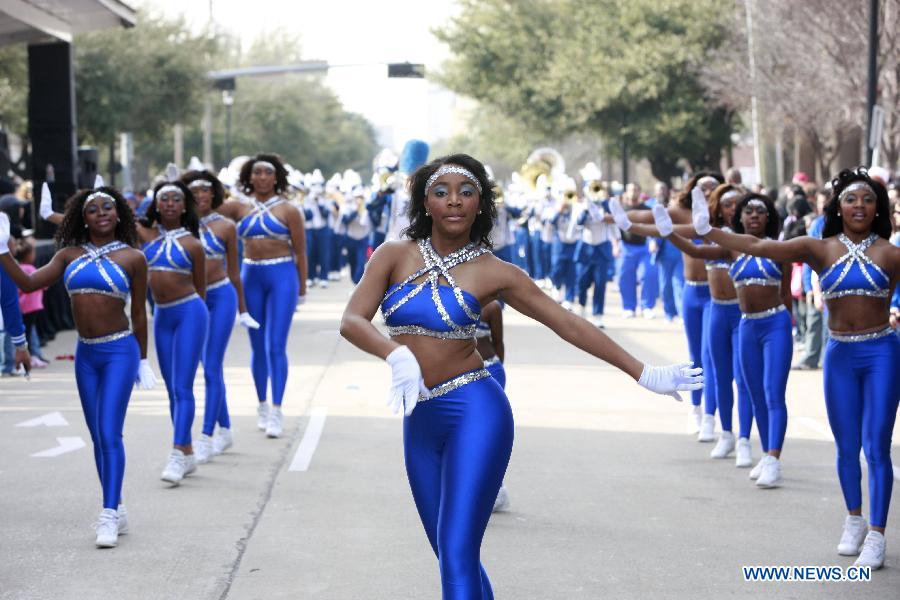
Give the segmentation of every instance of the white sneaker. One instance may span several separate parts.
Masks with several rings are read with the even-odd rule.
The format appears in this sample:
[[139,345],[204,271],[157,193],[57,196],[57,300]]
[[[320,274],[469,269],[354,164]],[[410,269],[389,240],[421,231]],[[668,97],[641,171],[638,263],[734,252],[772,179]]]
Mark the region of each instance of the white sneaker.
[[507,490],[505,486],[501,486],[498,493],[492,512],[503,512],[508,510],[510,505],[509,495]]
[[723,431],[720,436],[716,445],[710,453],[710,457],[716,459],[724,459],[735,450],[735,439],[733,433],[729,431]]
[[277,438],[282,434],[283,428],[283,414],[280,407],[273,407],[271,411],[270,411],[268,424],[266,428],[266,435],[271,438]]
[[319,287],[319,288],[323,289],[328,288],[329,285],[327,279],[320,279],[318,283]]
[[701,422],[698,437],[698,442],[711,442],[715,440],[715,415],[703,414],[701,418]]
[[695,435],[699,433],[701,425],[702,410],[700,405],[693,406],[695,405],[690,404],[689,409],[687,423],[687,432],[691,435]]
[[123,504],[119,504],[117,513],[118,517],[117,522],[117,527],[118,535],[123,535],[128,533],[129,529],[128,516],[126,508]]
[[559,288],[553,288],[551,294],[551,296],[557,303],[561,303],[563,298],[563,293],[561,289]]
[[579,308],[579,315],[583,318],[587,318],[588,314],[586,305],[580,303]]
[[258,417],[257,424],[259,430],[265,431],[267,428],[269,420],[269,406],[266,402],[262,402],[258,404],[257,413]]
[[876,570],[881,568],[884,564],[885,548],[885,539],[883,534],[877,531],[871,530],[866,536],[859,556],[854,563],[855,566],[866,566]]
[[118,535],[118,516],[116,510],[105,508],[101,512],[96,523],[93,525],[96,532],[96,546],[99,548],[109,548],[116,547]]
[[635,317],[635,311],[633,310],[623,310],[622,317],[625,319],[630,319]]
[[654,309],[650,308],[646,308],[642,310],[642,315],[644,319],[651,320],[655,318],[656,316]]
[[213,458],[213,438],[205,434],[201,434],[198,439],[194,442],[193,447],[197,464],[203,464],[207,463]]
[[864,517],[855,515],[848,515],[845,519],[842,535],[839,543],[837,547],[838,554],[845,556],[854,556],[859,554],[863,546],[864,541],[868,532],[868,525]]
[[185,468],[183,477],[185,477],[195,472],[197,468],[197,461],[196,454],[192,453],[184,456],[184,460]]
[[562,307],[566,310],[571,312],[573,310],[573,306],[571,302],[570,302],[566,300],[561,303]]
[[750,479],[754,480],[758,479],[760,475],[769,456],[768,454],[763,456],[751,470],[749,474]]
[[779,487],[782,481],[781,466],[780,460],[770,455],[769,459],[762,469],[759,476],[756,481],[756,485],[761,488],[772,488]]
[[735,466],[739,468],[746,468],[752,466],[752,456],[751,445],[749,439],[743,437],[738,439],[736,449]]
[[603,315],[595,315],[595,316],[591,318],[590,322],[596,327],[600,329],[604,329],[605,327],[603,323],[602,316]]
[[180,450],[176,449],[172,449],[169,456],[167,465],[162,473],[161,478],[163,480],[176,485],[179,485],[185,474],[185,454]]
[[221,454],[226,450],[232,447],[233,443],[233,438],[231,430],[228,428],[219,427],[216,431],[212,439],[212,447],[213,455],[217,455]]

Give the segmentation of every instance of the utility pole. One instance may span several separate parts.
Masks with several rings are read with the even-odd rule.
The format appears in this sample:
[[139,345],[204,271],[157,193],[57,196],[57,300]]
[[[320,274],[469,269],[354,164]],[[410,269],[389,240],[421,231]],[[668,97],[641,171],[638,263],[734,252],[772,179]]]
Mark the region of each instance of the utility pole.
[[756,92],[756,71],[754,45],[753,30],[753,20],[752,13],[754,0],[745,0],[748,43],[748,54],[751,85],[751,120],[752,132],[754,143],[754,159],[756,166],[758,181],[761,184],[765,185],[763,174],[763,168],[759,122],[758,106]]
[[866,166],[872,166],[873,151],[881,140],[876,140],[873,147],[874,107],[876,103],[877,87],[877,57],[879,41],[878,36],[878,22],[879,0],[870,0],[869,29],[869,39],[867,107],[867,134]]

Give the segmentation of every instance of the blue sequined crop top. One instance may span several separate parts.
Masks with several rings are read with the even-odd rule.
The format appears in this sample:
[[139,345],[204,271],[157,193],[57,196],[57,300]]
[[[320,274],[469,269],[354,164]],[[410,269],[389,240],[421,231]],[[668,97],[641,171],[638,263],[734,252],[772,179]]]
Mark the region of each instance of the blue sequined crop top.
[[115,241],[100,247],[95,246],[89,243],[82,246],[85,252],[70,263],[66,268],[64,274],[64,281],[66,289],[70,296],[78,294],[97,294],[113,297],[124,301],[129,297],[131,279],[118,264],[109,258],[108,254],[130,247],[119,241]]
[[[730,258],[716,258],[718,259],[705,260],[705,267],[708,272],[714,269],[730,269],[733,262]],[[727,227],[723,227],[722,230],[728,232],[733,231]],[[718,247],[718,244],[712,243],[711,245]]]
[[[403,282],[389,286],[381,305],[382,313],[389,335],[420,335],[444,339],[469,339],[474,338],[482,307],[475,297],[457,286],[449,270],[460,264],[487,253],[488,249],[477,247],[471,243],[443,258],[438,255],[429,240],[419,240],[418,245],[426,265],[408,277]],[[418,283],[412,283],[423,275],[427,278]],[[448,286],[439,283],[440,277],[447,281]]]
[[143,252],[147,259],[149,271],[173,272],[188,275],[192,274],[192,260],[189,254],[177,240],[182,237],[192,235],[190,231],[183,227],[168,231],[159,225],[160,236],[143,246]]
[[730,267],[729,271],[736,288],[752,285],[771,286],[780,286],[782,274],[780,265],[771,259],[742,254],[736,258]]
[[837,238],[846,246],[848,251],[831,265],[820,277],[820,282],[824,299],[832,299],[851,295],[887,298],[890,292],[890,280],[886,273],[866,255],[865,251],[877,241],[878,236],[874,233],[857,245],[842,233]]
[[226,256],[226,243],[219,237],[218,237],[208,225],[212,222],[225,219],[223,216],[214,212],[200,219],[200,240],[207,258],[217,260],[225,260]]
[[263,203],[254,202],[252,211],[237,223],[237,233],[243,239],[272,239],[290,244],[290,232],[288,227],[272,213],[271,209],[286,202],[283,198],[276,196]]

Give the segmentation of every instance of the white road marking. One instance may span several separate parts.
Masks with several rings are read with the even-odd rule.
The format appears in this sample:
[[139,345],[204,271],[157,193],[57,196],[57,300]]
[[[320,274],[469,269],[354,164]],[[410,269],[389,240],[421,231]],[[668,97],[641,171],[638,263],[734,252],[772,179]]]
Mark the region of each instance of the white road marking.
[[298,471],[303,472],[307,471],[322,434],[327,414],[327,407],[313,407],[311,413],[309,422],[293,459],[289,467],[289,471]]
[[52,412],[39,417],[15,424],[16,427],[35,427],[43,425],[49,427],[68,426],[68,423],[60,412]]
[[86,447],[84,440],[80,437],[75,437],[58,437],[57,440],[59,444],[57,447],[52,448],[30,455],[33,457],[54,457]]

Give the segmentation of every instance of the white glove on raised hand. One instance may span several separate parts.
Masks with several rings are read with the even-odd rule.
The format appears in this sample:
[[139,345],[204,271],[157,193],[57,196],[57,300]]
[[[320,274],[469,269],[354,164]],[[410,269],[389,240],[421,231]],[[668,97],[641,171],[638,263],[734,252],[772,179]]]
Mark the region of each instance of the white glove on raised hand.
[[50,189],[47,183],[44,181],[41,191],[41,197],[39,211],[41,218],[46,220],[53,214],[52,197]]
[[149,390],[154,388],[156,384],[156,379],[152,369],[147,359],[141,359],[136,380],[136,384],[139,389],[145,390]]
[[7,214],[0,211],[0,255],[5,254],[9,252],[10,224]]
[[239,321],[241,325],[248,329],[260,329],[260,324],[247,312],[243,312],[239,314]]
[[417,360],[407,346],[400,346],[393,351],[385,358],[392,369],[392,382],[387,404],[396,415],[402,408],[406,416],[410,415],[419,399],[420,394],[426,398],[430,396],[430,391],[425,385]]
[[662,366],[645,365],[640,378],[638,384],[651,391],[661,394],[671,395],[678,401],[683,401],[677,391],[687,391],[701,389],[704,384],[704,378],[701,367],[693,368],[691,362],[678,364]]
[[673,232],[674,226],[666,207],[659,204],[657,204],[652,207],[651,211],[653,215],[654,221],[661,237],[668,237]]
[[708,203],[704,194],[700,188],[695,186],[691,192],[692,206],[692,220],[694,228],[698,235],[703,236],[707,235],[711,230]]
[[626,212],[617,199],[613,198],[609,200],[610,211],[617,226],[622,230],[627,232],[630,228],[632,224],[626,213]]

